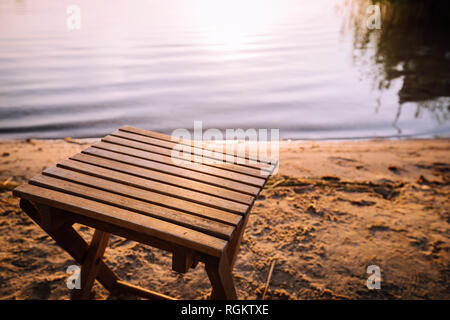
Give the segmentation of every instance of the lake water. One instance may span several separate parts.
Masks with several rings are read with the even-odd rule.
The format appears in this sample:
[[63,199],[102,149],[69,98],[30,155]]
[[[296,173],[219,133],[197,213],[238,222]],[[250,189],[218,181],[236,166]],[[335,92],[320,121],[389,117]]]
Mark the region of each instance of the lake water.
[[[381,9],[381,30],[369,30],[366,26],[368,1],[315,0],[311,1],[260,0],[148,1],[56,1],[42,0],[0,1],[0,138],[23,138],[96,137],[104,135],[125,124],[168,133],[177,128],[192,128],[195,120],[203,120],[203,128],[279,128],[281,138],[306,139],[327,139],[385,137],[415,137],[450,136],[450,42],[448,37],[449,1],[411,1],[406,7],[403,1],[383,2]],[[81,30],[70,30],[67,26],[67,6],[75,3],[81,10]]]

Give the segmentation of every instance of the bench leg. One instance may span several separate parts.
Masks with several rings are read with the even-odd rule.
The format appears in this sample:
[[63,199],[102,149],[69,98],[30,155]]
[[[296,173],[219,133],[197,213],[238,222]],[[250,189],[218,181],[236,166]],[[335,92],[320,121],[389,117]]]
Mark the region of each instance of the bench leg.
[[[64,218],[64,211],[33,203],[27,200],[21,199],[20,206],[24,212],[28,215],[61,247],[75,259],[82,266],[81,275],[81,279],[82,289],[72,295],[72,298],[89,298],[90,291],[95,280],[97,280],[112,294],[120,289],[131,286],[120,281],[118,277],[104,262],[101,258],[103,256],[109,238],[109,234],[97,229],[89,246],[84,240],[72,227],[73,221]],[[231,250],[226,250],[220,258],[212,257],[208,257],[205,263],[205,267],[213,289],[212,296],[213,299],[227,300],[233,300],[237,299],[237,295],[231,270],[232,268],[228,257],[232,257],[235,261],[236,253],[245,226],[244,222],[239,231],[236,243]],[[183,265],[189,266],[189,262],[194,266],[197,261],[193,261],[189,257]],[[158,297],[167,299],[167,297],[159,294]],[[144,296],[150,297],[147,291]],[[138,291],[134,287],[132,291]],[[151,292],[152,297],[156,294]],[[138,290],[141,294],[142,289]]]
[[172,256],[172,269],[177,272],[181,273],[185,273],[193,266],[194,262],[192,258],[192,254],[189,250],[177,248],[174,248],[174,250]]
[[[246,226],[249,218],[249,214],[247,214],[235,232],[236,233],[231,240],[226,251],[218,263],[214,261],[209,262],[210,268],[209,266],[210,271],[208,271],[208,261],[206,264],[206,269],[209,277],[212,284],[213,288],[211,295],[211,299],[237,299],[234,283],[232,275],[232,270],[236,261],[239,248],[244,232]],[[230,283],[231,283],[231,288],[227,294],[232,298],[228,298],[224,293],[222,282],[216,280],[219,279],[223,279]],[[217,275],[219,272],[214,270],[218,270],[220,269],[214,265],[222,265],[222,271],[223,275],[221,278]],[[220,291],[220,292],[216,290],[216,286]]]
[[245,228],[247,224],[249,218],[249,214],[246,214],[246,215],[236,231],[234,232],[236,233],[232,238],[230,242],[226,251],[228,256],[228,260],[230,264],[230,268],[233,269],[235,263],[237,258],[237,256],[239,249],[240,244],[242,240]]
[[73,290],[71,299],[76,300],[84,300],[89,299],[92,287],[98,274],[99,269],[101,260],[104,253],[109,240],[110,234],[96,229],[88,249],[83,263],[81,269],[81,288]]
[[213,289],[211,297],[212,299],[223,300],[236,300],[237,296],[234,284],[234,282],[227,254],[225,252],[220,259],[216,258],[208,257],[205,266],[207,273],[212,285]]
[[[72,256],[82,267],[87,259],[89,247],[82,237],[74,230],[70,222],[60,222],[55,225],[55,221],[59,221],[63,220],[60,215],[55,214],[55,210],[51,208],[33,204],[27,200],[21,199],[20,206],[24,212],[28,215],[46,232],[54,239],[56,243]],[[96,276],[98,281],[110,292],[113,292],[115,284],[119,279],[115,273],[105,264],[103,260],[99,259],[96,267],[98,272]],[[43,224],[41,221],[41,215],[47,223]],[[52,223],[48,223],[48,221],[53,221]],[[53,225],[56,227],[48,227]]]

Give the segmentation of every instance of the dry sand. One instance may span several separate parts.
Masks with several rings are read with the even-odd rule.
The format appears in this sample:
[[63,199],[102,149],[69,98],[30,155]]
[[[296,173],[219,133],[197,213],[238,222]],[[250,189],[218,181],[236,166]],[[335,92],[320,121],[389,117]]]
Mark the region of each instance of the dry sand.
[[[280,171],[262,192],[253,209],[234,271],[235,282],[240,299],[261,299],[271,260],[276,259],[267,299],[450,299],[450,283],[449,226],[450,140],[408,140],[403,141],[319,142],[282,142],[280,149]],[[17,201],[8,190],[0,190],[0,299],[69,299],[69,291],[66,287],[66,268],[74,263],[73,259],[61,249],[19,209]],[[201,299],[207,297],[211,287],[201,264],[183,276],[170,270],[171,256],[167,253],[113,236],[106,252],[107,263],[122,277],[128,281],[178,298]],[[8,180],[9,187],[22,183],[45,168],[87,147],[91,141],[84,140],[79,144],[62,140],[46,141],[33,140],[29,141],[0,141],[0,181]],[[368,290],[366,286],[366,268],[373,263],[381,268],[381,290]],[[96,283],[93,297],[99,299],[109,298],[108,292]],[[86,239],[93,231],[79,225],[78,229]]]

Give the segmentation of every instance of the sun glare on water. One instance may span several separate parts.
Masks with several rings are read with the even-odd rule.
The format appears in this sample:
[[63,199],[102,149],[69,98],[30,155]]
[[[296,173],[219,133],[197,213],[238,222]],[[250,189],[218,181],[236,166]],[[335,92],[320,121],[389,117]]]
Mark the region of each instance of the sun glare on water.
[[243,50],[252,38],[259,36],[266,36],[270,33],[274,18],[273,11],[273,2],[265,1],[257,1],[253,0],[247,1],[230,0],[226,1],[214,0],[215,1],[199,1],[194,10],[194,17],[195,25],[203,31],[205,44],[215,50],[228,51],[239,51]]

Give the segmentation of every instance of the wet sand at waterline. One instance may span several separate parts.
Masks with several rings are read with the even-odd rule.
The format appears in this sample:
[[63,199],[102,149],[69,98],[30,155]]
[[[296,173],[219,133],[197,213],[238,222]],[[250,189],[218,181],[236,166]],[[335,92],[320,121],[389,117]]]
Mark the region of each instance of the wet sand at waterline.
[[[323,142],[282,142],[280,146],[280,172],[270,180],[254,205],[233,273],[240,300],[261,298],[271,261],[276,260],[266,299],[450,299],[450,217],[449,213],[450,177],[450,140],[430,140]],[[22,211],[8,189],[24,182],[47,167],[88,147],[94,140],[26,140],[0,142],[0,177],[2,188],[0,195],[0,299],[69,299],[66,269],[75,262]],[[208,298],[210,285],[202,264],[183,275],[171,271],[171,254],[113,236],[106,251],[106,261],[124,280],[177,298],[196,299]],[[366,269],[369,265],[378,265],[381,271],[381,290],[368,290]],[[96,283],[92,298],[101,299],[109,298],[108,292]],[[87,240],[93,231],[88,228],[77,225],[77,229]]]

